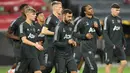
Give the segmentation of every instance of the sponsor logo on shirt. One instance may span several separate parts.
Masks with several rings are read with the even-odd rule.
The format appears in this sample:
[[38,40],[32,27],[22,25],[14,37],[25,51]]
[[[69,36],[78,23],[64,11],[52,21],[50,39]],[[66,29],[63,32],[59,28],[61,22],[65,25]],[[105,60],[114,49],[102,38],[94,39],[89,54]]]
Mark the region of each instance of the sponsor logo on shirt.
[[114,26],[113,31],[117,31],[120,30],[120,26]]
[[90,28],[88,32],[95,32],[95,29],[94,28]]
[[30,33],[28,37],[29,38],[35,38],[35,35],[31,33]]
[[71,37],[71,35],[65,34],[64,39],[70,39]]

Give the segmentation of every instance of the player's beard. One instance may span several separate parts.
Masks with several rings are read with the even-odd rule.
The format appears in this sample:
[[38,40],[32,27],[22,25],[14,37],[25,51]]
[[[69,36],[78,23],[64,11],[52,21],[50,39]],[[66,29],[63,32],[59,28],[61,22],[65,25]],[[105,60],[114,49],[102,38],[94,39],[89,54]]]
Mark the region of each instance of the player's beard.
[[66,25],[67,24],[70,24],[71,22],[71,20],[65,20]]

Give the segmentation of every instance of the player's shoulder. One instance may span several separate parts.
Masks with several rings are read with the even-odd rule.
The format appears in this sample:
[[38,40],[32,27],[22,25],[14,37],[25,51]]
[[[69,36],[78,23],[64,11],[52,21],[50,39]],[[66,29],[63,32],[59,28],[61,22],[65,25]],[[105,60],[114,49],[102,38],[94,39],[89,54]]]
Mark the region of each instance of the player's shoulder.
[[53,19],[55,17],[54,14],[50,14],[46,19],[48,20],[49,19]]
[[104,19],[104,21],[107,21],[112,19],[114,18],[110,15],[107,15]]
[[75,22],[76,22],[83,17],[79,16],[75,18],[74,21]]
[[95,16],[93,16],[94,19],[99,20],[99,18]]
[[116,16],[118,17],[116,18],[121,20],[121,16]]
[[53,17],[51,13],[46,19],[45,23],[46,21],[46,25],[47,24],[51,21]]

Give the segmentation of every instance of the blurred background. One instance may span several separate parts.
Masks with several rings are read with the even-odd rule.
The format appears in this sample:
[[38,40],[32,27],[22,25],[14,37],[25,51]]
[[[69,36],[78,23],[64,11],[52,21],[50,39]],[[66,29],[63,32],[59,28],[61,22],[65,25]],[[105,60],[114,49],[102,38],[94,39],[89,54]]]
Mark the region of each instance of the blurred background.
[[[5,36],[6,32],[12,21],[16,19],[16,18],[20,16],[19,7],[20,5],[25,3],[28,4],[33,7],[38,11],[42,11],[46,18],[50,13],[50,5],[51,1],[55,1],[53,0],[0,0],[0,73],[5,73],[4,71],[2,72],[3,69],[7,70],[14,62],[14,56],[13,52],[12,41]],[[125,36],[127,42],[127,46],[125,51],[127,56],[127,60],[129,61],[127,66],[130,70],[130,0],[57,0],[60,1],[63,3],[63,7],[66,8],[68,8],[72,10],[74,14],[74,18],[78,16],[79,16],[80,9],[82,5],[87,4],[91,4],[93,7],[95,12],[95,16],[96,16],[101,19],[100,20],[102,24],[104,17],[110,14],[110,7],[112,3],[119,3],[121,8],[121,11],[120,16],[122,17],[123,21],[123,25]],[[98,64],[102,66],[103,65],[102,63],[104,62],[102,56],[101,58],[103,49],[101,46],[103,45],[99,43],[100,41],[98,43],[99,49],[98,47],[99,51],[96,53],[98,54],[94,57],[97,59]]]

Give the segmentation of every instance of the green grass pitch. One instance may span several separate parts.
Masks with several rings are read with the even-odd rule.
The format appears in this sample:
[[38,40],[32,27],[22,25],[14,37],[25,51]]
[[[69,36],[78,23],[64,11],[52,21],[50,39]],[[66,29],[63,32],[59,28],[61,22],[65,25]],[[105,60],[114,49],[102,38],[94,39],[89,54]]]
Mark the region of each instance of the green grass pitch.
[[[5,65],[4,67],[0,67],[0,73],[6,73],[8,70],[9,69],[11,68],[8,66],[6,67]],[[99,67],[98,72],[99,73],[105,73],[105,71],[104,67]],[[111,73],[117,73],[117,67],[112,67],[112,69]],[[124,71],[124,73],[130,73],[130,67],[126,67]],[[84,69],[81,69],[80,73],[82,73],[82,70]],[[54,68],[53,71],[50,73],[54,73]]]

